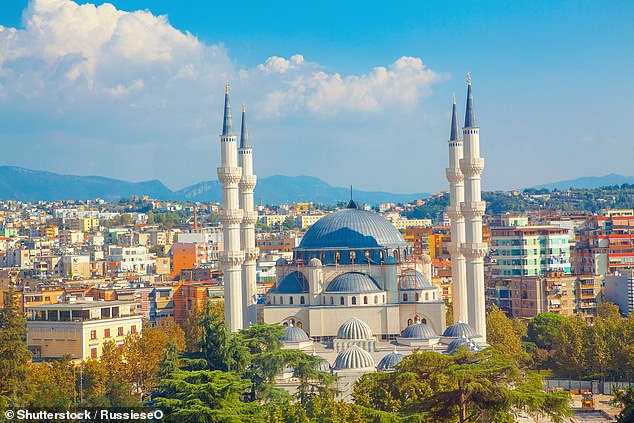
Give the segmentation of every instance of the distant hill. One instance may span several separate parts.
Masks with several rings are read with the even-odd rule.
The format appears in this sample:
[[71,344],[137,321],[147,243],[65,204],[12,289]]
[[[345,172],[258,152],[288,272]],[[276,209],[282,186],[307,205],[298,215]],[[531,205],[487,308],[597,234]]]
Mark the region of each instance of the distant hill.
[[[108,201],[114,201],[136,195],[146,195],[151,198],[163,200],[212,201],[222,201],[221,184],[217,180],[197,183],[177,191],[172,191],[157,180],[136,183],[96,176],[84,176],[62,175],[50,172],[32,170],[11,166],[0,166],[0,200],[36,201],[41,200],[50,201],[101,198]],[[266,204],[313,201],[329,204],[349,200],[350,193],[348,188],[333,187],[318,178],[307,176],[290,177],[286,176],[273,176],[259,179],[255,192],[255,201],[259,203],[260,199]],[[396,194],[385,192],[370,192],[354,190],[354,200],[363,203],[376,204],[384,202],[392,202],[401,203],[428,197],[428,193]]]
[[604,176],[598,177],[593,176],[576,178],[577,179],[567,180],[534,186],[531,188],[540,189],[545,188],[551,190],[555,189],[562,190],[571,188],[580,189],[586,188],[587,189],[592,189],[607,186],[621,185],[626,183],[629,184],[634,184],[634,176],[625,176],[618,174],[609,174]]
[[[295,177],[276,175],[264,178],[259,178],[254,195],[256,203],[271,204],[276,204],[294,202],[306,202],[310,201],[328,204],[334,204],[340,201],[348,201],[350,197],[350,188],[334,187],[318,178],[309,176],[299,176]],[[354,200],[361,203],[376,204],[387,202],[403,203],[431,196],[427,193],[395,194],[386,192],[353,190]],[[196,184],[177,191],[177,193],[181,198],[192,201],[221,201],[221,184],[217,181],[209,181]]]
[[158,199],[168,199],[174,196],[173,192],[157,180],[136,183],[96,176],[85,176],[63,175],[50,172],[32,170],[11,166],[0,166],[0,199],[9,200],[34,201],[42,200],[47,201],[52,201],[68,199],[82,199],[101,198],[109,202],[134,195],[146,195]]

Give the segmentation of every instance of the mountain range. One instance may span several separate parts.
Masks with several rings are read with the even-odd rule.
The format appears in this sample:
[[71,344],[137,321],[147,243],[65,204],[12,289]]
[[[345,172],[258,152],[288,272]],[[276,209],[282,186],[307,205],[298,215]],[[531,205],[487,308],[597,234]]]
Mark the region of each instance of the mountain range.
[[[221,186],[218,180],[201,182],[173,192],[159,181],[130,182],[97,176],[86,176],[64,175],[12,166],[0,166],[0,200],[14,200],[35,202],[39,200],[50,201],[102,198],[107,201],[114,201],[134,195],[146,195],[151,198],[162,200],[177,200],[199,202],[222,201]],[[254,193],[255,201],[265,204],[277,204],[293,202],[306,202],[310,201],[331,204],[350,199],[350,188],[334,187],[316,177],[306,176],[285,176],[277,175],[259,179]],[[373,205],[385,202],[405,203],[430,196],[429,193],[395,194],[387,192],[353,190],[354,201]]]
[[567,180],[545,184],[539,185],[531,187],[537,189],[547,189],[552,190],[554,189],[563,190],[571,188],[580,189],[584,188],[587,189],[599,188],[600,187],[627,184],[634,184],[634,176],[625,176],[613,173],[601,177],[595,176],[580,177],[575,179]]

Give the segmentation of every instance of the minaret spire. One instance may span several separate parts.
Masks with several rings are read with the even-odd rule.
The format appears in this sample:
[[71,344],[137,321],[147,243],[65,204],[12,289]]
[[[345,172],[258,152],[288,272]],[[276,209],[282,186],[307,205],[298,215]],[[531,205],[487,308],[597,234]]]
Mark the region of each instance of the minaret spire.
[[241,135],[239,148],[250,148],[248,130],[246,120],[246,107],[243,103],[242,108],[242,112],[241,131]]
[[452,115],[451,126],[450,141],[455,141],[459,140],[458,135],[459,134],[458,127],[458,122],[456,104],[456,98],[454,93],[453,95],[453,104]]
[[229,98],[229,82],[227,82],[225,89],[225,99],[224,114],[222,134],[220,135],[233,135],[232,116],[231,112],[231,108]]
[[467,99],[465,117],[465,122],[464,127],[467,128],[477,127],[475,114],[473,97],[471,83],[470,73],[468,73],[467,76],[468,89],[467,94]]

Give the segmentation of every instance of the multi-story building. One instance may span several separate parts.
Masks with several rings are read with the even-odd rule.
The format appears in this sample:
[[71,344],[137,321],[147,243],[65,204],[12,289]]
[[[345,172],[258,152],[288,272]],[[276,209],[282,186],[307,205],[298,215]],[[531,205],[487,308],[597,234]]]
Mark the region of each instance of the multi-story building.
[[[294,226],[297,228],[306,229],[311,226],[327,214],[319,213],[317,214],[296,214],[294,221],[295,221]],[[266,225],[269,226],[271,225]]]
[[155,260],[151,258],[150,254],[145,246],[129,247],[110,246],[108,260],[111,270],[119,272],[131,272],[141,274],[152,273],[155,268]]
[[429,247],[428,243],[430,234],[433,233],[432,228],[426,227],[407,227],[404,235],[403,236],[406,242],[413,247],[414,255],[419,256],[423,254],[429,254]]
[[203,243],[184,243],[178,242],[172,245],[172,275],[175,276],[180,274],[183,269],[187,269],[199,267],[205,264],[218,262],[218,251],[214,247],[215,244],[205,242]]
[[572,268],[575,273],[605,275],[612,274],[619,270],[634,268],[634,216],[591,217],[577,230],[576,245],[572,259]]
[[618,270],[612,275],[606,276],[604,280],[603,298],[607,301],[617,304],[622,314],[629,316],[634,309],[634,270],[630,269],[624,269],[622,270]]
[[99,218],[87,217],[85,218],[67,219],[66,223],[69,229],[72,230],[84,232],[90,232],[94,228],[99,228]]
[[36,359],[56,359],[64,356],[68,356],[77,361],[99,358],[107,341],[113,341],[118,345],[123,345],[126,336],[131,333],[140,333],[142,328],[142,316],[136,313],[137,306],[135,302],[120,301],[100,302],[88,302],[64,303],[30,306],[26,308],[28,337],[28,345]]
[[286,253],[291,253],[298,244],[297,234],[293,231],[287,231],[279,233],[260,233],[256,235],[256,244],[261,254],[267,254],[275,252]]
[[492,269],[493,277],[520,276],[539,276],[548,271],[558,271],[570,275],[570,251],[568,239],[569,235],[568,230],[550,226],[523,226],[521,227],[505,227],[491,228],[491,255],[493,262]]
[[600,292],[600,277],[594,276],[573,276],[560,271],[547,271],[543,275],[525,276],[513,276],[501,277],[489,280],[487,291],[487,300],[489,304],[495,304],[502,310],[512,317],[529,318],[543,312],[550,312],[563,315],[582,314],[590,316],[596,311],[597,299]]

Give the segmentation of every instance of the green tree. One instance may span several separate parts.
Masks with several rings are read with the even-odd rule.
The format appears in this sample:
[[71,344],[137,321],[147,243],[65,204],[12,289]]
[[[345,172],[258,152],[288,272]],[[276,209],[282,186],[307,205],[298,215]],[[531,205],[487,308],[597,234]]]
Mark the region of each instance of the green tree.
[[588,361],[592,355],[588,355],[587,347],[588,343],[585,318],[581,316],[577,315],[564,320],[559,329],[558,336],[554,339],[553,354],[554,364],[559,375],[581,379],[585,375],[588,365]]
[[521,340],[516,331],[511,320],[496,305],[492,305],[491,310],[487,313],[486,318],[487,342],[498,349],[504,354],[513,357],[518,360],[523,359],[524,352],[522,345]]
[[527,336],[528,340],[536,344],[540,348],[549,350],[553,348],[553,342],[558,336],[561,325],[566,321],[566,318],[563,316],[547,312],[539,314],[529,321],[527,332]]
[[249,363],[250,357],[247,347],[239,340],[238,335],[229,332],[225,324],[223,310],[216,304],[208,302],[207,307],[207,311],[202,321],[202,330],[201,347],[203,355],[209,364],[209,368],[213,370],[232,371],[240,373],[246,368]]
[[0,406],[18,406],[28,391],[28,384],[24,383],[29,373],[32,355],[26,345],[27,334],[26,321],[18,307],[17,297],[12,287],[8,290],[8,302],[0,311]]
[[624,390],[616,388],[614,392],[615,399],[619,401],[623,407],[620,413],[617,417],[616,421],[620,423],[627,423],[634,422],[634,388],[630,387],[626,387],[626,389]]

